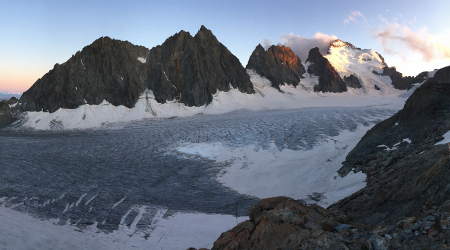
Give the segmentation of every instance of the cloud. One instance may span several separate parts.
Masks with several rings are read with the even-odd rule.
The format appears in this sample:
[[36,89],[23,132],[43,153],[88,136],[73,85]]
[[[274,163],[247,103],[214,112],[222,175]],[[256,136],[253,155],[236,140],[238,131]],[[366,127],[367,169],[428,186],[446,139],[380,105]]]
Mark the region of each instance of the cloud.
[[338,38],[334,35],[330,36],[326,34],[324,34],[317,32],[313,38],[308,38],[292,34],[284,35],[279,39],[279,45],[280,44],[290,47],[295,54],[301,58],[302,62],[305,62],[308,56],[309,50],[317,46],[323,55],[327,53],[330,43]]
[[372,34],[375,39],[380,39],[385,53],[394,55],[398,55],[405,59],[408,53],[405,49],[415,52],[421,55],[423,60],[430,63],[432,60],[443,59],[450,59],[450,47],[442,45],[438,40],[428,33],[426,26],[416,32],[412,31],[405,25],[401,25],[396,22],[389,22],[379,15],[381,21],[385,23],[384,28],[372,29]]
[[273,45],[273,43],[267,39],[265,37],[262,44],[263,48],[267,50],[269,47]]
[[351,22],[353,22],[357,23],[359,19],[364,20],[362,21],[367,22],[366,19],[363,14],[359,11],[352,11],[348,16],[343,22],[347,24]]

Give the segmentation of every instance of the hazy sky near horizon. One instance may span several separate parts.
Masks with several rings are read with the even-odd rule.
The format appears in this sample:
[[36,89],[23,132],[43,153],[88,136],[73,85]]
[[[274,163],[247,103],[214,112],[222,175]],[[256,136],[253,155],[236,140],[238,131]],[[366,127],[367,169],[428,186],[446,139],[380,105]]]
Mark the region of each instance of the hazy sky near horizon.
[[358,47],[374,49],[382,55],[389,66],[396,66],[398,70],[406,75],[416,75],[422,71],[435,69],[450,65],[450,14],[450,0],[370,1],[353,0],[349,1],[237,1],[233,0],[221,1],[184,1],[180,0],[166,1],[96,0],[64,1],[44,0],[27,1],[2,1],[0,12],[0,92],[24,92],[38,79],[54,67],[54,63],[64,63],[74,54],[100,37],[107,36],[151,48],[161,44],[169,37],[182,30],[196,34],[201,25],[205,25],[240,61],[245,67],[251,54],[257,45],[284,44],[289,46],[305,61],[305,55],[309,49],[316,46],[320,48],[336,38],[349,42]]

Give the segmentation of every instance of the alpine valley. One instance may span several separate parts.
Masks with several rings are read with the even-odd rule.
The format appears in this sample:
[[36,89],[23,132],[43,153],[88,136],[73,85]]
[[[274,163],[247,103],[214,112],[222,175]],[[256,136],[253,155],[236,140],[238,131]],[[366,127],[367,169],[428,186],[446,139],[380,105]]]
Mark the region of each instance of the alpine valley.
[[162,44],[151,49],[103,36],[77,52],[63,64],[57,64],[19,97],[0,101],[0,222],[0,249],[203,249],[448,249],[450,238],[449,150],[450,134],[450,66],[432,71],[419,72],[416,77],[405,77],[393,67],[389,67],[382,56],[372,49],[362,49],[338,39],[330,43],[327,52],[312,47],[304,63],[289,47],[281,45],[256,46],[245,67],[206,27],[202,26],[195,35],[182,31],[170,37]]

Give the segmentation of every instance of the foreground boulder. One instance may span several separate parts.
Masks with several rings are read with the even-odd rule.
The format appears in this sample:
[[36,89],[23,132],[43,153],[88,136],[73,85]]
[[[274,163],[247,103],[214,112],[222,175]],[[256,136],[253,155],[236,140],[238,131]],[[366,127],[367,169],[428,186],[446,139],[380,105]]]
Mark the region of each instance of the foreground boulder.
[[362,171],[367,174],[367,186],[361,190],[331,206],[331,208],[340,210],[351,215],[356,219],[373,226],[392,223],[406,216],[418,216],[422,213],[420,208],[425,204],[437,203],[442,200],[442,195],[449,196],[447,185],[450,181],[449,156],[449,149],[447,145],[436,145],[450,129],[450,66],[438,70],[434,77],[428,80],[412,94],[405,104],[404,108],[388,119],[379,123],[370,130],[366,134],[352,151],[348,155],[339,172],[343,176],[352,171]]
[[[391,249],[446,249],[450,237],[447,219],[441,220],[437,228],[435,216],[409,217],[404,217],[392,224],[386,224],[374,228],[360,222],[345,214],[315,205],[307,205],[286,197],[276,197],[261,200],[258,205],[252,207],[249,211],[250,220],[240,223],[232,229],[223,233],[214,243],[213,250],[282,249],[341,249],[345,250],[352,249],[384,250]],[[446,201],[442,216],[446,218],[450,215],[450,201]],[[432,213],[436,213],[437,209],[427,205],[422,208]],[[193,250],[196,248],[188,248]]]
[[314,75],[319,76],[319,83],[314,86],[314,92],[333,92],[338,93],[347,91],[347,85],[344,81],[339,75],[327,59],[324,57],[322,55],[317,47],[315,47],[309,51],[309,54],[306,62],[309,63],[308,69],[308,73]]
[[19,108],[23,111],[44,111],[53,112],[61,108],[74,109],[84,104],[97,105],[105,100],[115,106],[122,105],[132,109],[146,89],[152,90],[156,100],[161,103],[174,100],[189,106],[201,106],[212,102],[212,95],[218,91],[227,91],[231,88],[237,88],[242,92],[250,94],[254,92],[253,87],[249,77],[237,58],[222,44],[218,41],[211,31],[202,26],[198,33],[193,37],[187,32],[182,31],[169,38],[161,45],[150,50],[144,47],[134,45],[127,41],[121,41],[105,37],[98,39],[61,65],[57,64],[21,96]]
[[345,249],[345,244],[343,240],[336,236],[334,227],[342,226],[339,221],[346,222],[349,218],[343,216],[339,216],[317,205],[305,205],[292,199],[285,197],[275,197],[261,200],[258,205],[252,207],[249,211],[250,220],[241,223],[229,231],[222,234],[214,244],[213,250],[238,249]]
[[293,53],[291,49],[288,47],[276,45],[272,45],[267,51],[259,44],[255,49],[252,54],[246,67],[246,69],[254,70],[255,72],[271,81],[272,87],[280,89],[280,85],[291,85],[295,87],[300,83],[303,74],[306,72],[299,57]]

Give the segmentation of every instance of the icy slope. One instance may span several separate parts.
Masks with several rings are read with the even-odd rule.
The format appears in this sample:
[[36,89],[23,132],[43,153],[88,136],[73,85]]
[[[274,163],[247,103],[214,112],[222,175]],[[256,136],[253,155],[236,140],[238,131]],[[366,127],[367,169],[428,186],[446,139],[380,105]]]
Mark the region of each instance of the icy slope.
[[[379,74],[383,74],[383,69],[386,65],[380,55],[372,49],[359,49],[348,43],[338,39],[331,43],[326,57],[337,71],[342,78],[347,77],[353,74],[358,79],[362,86],[361,92],[372,95],[388,95],[394,93],[398,93],[398,91],[393,88],[391,79],[387,76],[381,76],[373,73],[373,71]],[[375,87],[375,84],[379,89],[378,91]]]

